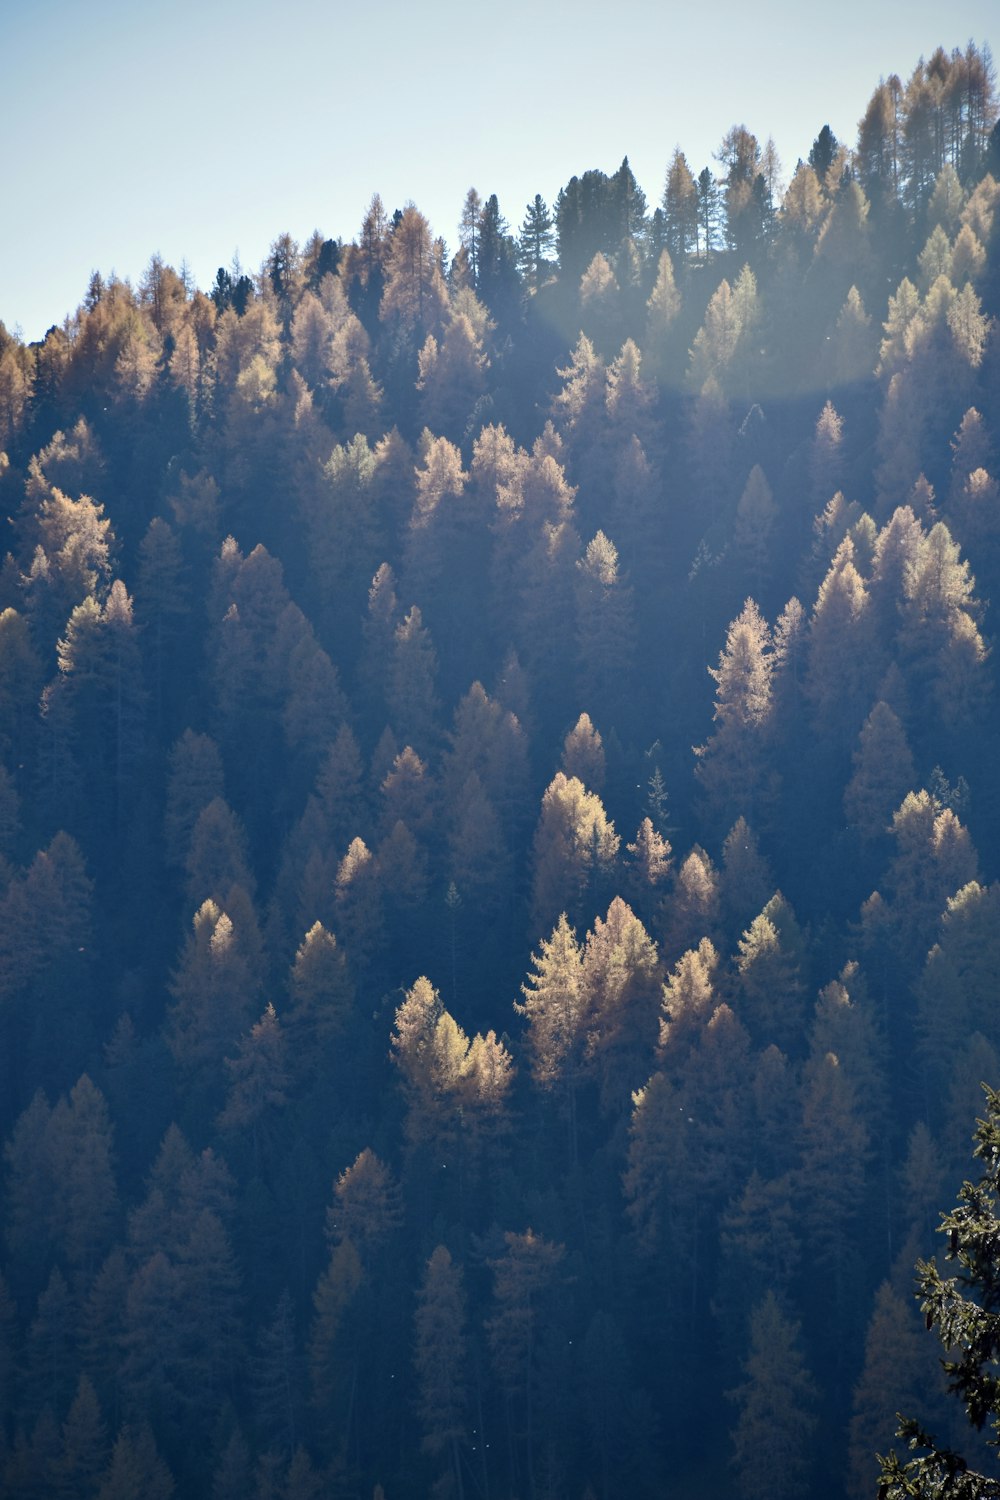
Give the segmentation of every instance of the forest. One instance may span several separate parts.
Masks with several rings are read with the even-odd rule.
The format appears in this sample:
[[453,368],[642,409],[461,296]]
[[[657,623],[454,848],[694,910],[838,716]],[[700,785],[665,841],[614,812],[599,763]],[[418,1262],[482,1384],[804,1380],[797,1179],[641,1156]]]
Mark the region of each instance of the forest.
[[914,1295],[914,1263],[945,1248],[934,1233],[968,1172],[983,1082],[1000,1088],[1000,803],[994,597],[1000,598],[1000,106],[990,50],[968,43],[877,83],[852,143],[822,125],[793,171],[743,123],[729,128],[711,165],[673,151],[654,207],[629,169],[586,168],[512,227],[495,197],[469,189],[452,253],[415,205],[369,204],[354,242],[279,233],[258,272],[222,267],[207,291],[154,254],[137,285],[94,271],[77,311],[35,343],[0,334],[0,1139],[0,1492],[16,1500],[629,1500],[639,1497],[872,1498],[901,1413],[968,1445]]

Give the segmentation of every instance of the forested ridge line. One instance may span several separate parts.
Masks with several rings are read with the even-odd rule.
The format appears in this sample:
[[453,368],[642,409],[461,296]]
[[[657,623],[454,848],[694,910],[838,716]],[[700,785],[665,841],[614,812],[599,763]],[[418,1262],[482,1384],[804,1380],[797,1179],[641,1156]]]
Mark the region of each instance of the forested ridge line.
[[878,84],[850,147],[824,127],[786,181],[774,149],[738,124],[700,174],[675,150],[653,210],[629,169],[585,171],[511,231],[495,198],[469,190],[453,257],[412,202],[391,213],[374,197],[354,243],[278,236],[258,273],[222,268],[207,293],[155,255],[138,285],[94,273],[78,311],[31,345],[0,326],[0,505],[7,520],[0,602],[0,1490],[14,1497],[532,1497],[873,1495],[899,1410],[920,1410],[945,1440],[955,1423],[911,1294],[915,1259],[933,1253],[937,1211],[964,1175],[982,1080],[999,1081],[995,599],[1000,595],[1000,113],[989,51],[970,44]]

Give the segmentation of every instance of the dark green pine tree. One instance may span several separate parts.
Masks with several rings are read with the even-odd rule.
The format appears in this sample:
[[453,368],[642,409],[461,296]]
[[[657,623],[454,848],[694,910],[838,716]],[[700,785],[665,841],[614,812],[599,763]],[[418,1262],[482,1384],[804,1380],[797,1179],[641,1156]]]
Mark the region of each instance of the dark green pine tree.
[[[962,1399],[968,1421],[977,1432],[986,1432],[985,1445],[996,1456],[1000,1451],[1000,1376],[996,1375],[1000,1349],[1000,1093],[984,1084],[987,1117],[977,1122],[975,1154],[984,1169],[977,1182],[964,1182],[956,1209],[943,1215],[939,1231],[947,1236],[946,1259],[957,1263],[958,1274],[945,1278],[935,1260],[917,1262],[918,1291],[927,1329],[935,1328],[948,1358],[942,1361],[950,1392]],[[914,1417],[905,1417],[897,1433],[918,1456],[903,1462],[894,1451],[879,1460],[882,1474],[878,1500],[901,1500],[907,1496],[923,1500],[982,1500],[1000,1496],[1000,1477],[974,1471],[965,1455],[936,1441]]]
[[532,292],[537,290],[553,267],[549,257],[554,244],[554,220],[542,196],[537,194],[526,207],[526,213],[519,233],[517,251],[519,265]]

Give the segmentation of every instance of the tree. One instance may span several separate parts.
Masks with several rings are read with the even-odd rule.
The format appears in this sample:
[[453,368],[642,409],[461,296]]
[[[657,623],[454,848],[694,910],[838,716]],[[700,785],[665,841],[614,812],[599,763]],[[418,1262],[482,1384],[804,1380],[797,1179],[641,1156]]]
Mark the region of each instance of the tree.
[[381,938],[383,919],[383,907],[381,881],[374,857],[363,840],[356,836],[349,846],[337,869],[335,884],[335,913],[337,929],[343,936],[347,959],[354,975],[363,970]]
[[[976,1181],[963,1183],[956,1208],[943,1216],[939,1231],[947,1236],[946,1259],[957,1263],[958,1274],[945,1278],[935,1259],[917,1261],[918,1295],[927,1329],[935,1328],[948,1357],[942,1362],[950,1392],[961,1399],[970,1425],[979,1433],[988,1427],[987,1447],[995,1452],[1000,1446],[1000,1382],[994,1372],[1000,1352],[1000,1261],[996,1249],[1000,1239],[1000,1093],[985,1084],[986,1116],[977,1122],[974,1155],[984,1168]],[[900,1500],[913,1496],[923,1500],[983,1500],[1000,1495],[1000,1479],[974,1471],[961,1453],[936,1441],[914,1417],[903,1418],[897,1434],[913,1451],[924,1450],[923,1455],[902,1463],[895,1452],[880,1458],[879,1500]]]
[[867,843],[878,842],[888,830],[890,818],[902,799],[915,783],[915,767],[905,731],[898,717],[886,703],[880,700],[876,703],[861,730],[853,758],[854,772],[844,794],[844,811],[850,823],[858,828],[861,839]]
[[158,516],[153,518],[141,543],[135,615],[138,629],[145,638],[145,654],[151,666],[152,691],[156,709],[157,726],[162,727],[165,704],[175,696],[167,690],[171,685],[169,664],[178,652],[190,606],[189,593],[185,583],[182,550],[178,536],[165,520]]
[[773,567],[773,535],[779,512],[766,476],[760,466],[755,464],[749,475],[737,506],[733,539],[735,547],[742,556],[745,574],[756,588],[760,588],[765,579],[769,578]]
[[707,306],[704,321],[695,338],[690,353],[690,377],[692,386],[697,390],[702,389],[710,376],[721,380],[733,362],[742,331],[737,309],[734,305],[732,288],[728,280],[723,279],[712,295]]
[[[483,351],[481,337],[466,314],[453,308],[449,313],[441,339],[429,334],[418,356],[421,419],[429,429],[461,439],[486,386],[487,358]],[[424,597],[431,596],[428,589]]]
[[289,1064],[293,1072],[310,1080],[330,1067],[333,1047],[348,1027],[354,1003],[354,990],[344,956],[334,935],[317,920],[309,929],[298,948],[288,979],[289,1008],[283,1017],[283,1027],[288,1039]]
[[710,857],[702,847],[696,843],[681,864],[667,910],[666,927],[666,947],[670,954],[680,954],[707,936],[716,936],[719,919],[720,897],[718,873]]
[[914,966],[926,953],[948,899],[976,878],[978,859],[967,830],[950,808],[939,805],[925,789],[908,793],[893,816],[891,830],[897,848],[882,881],[889,902],[880,906],[867,903],[862,912],[863,923],[874,932],[884,925],[902,961]]
[[438,705],[435,687],[438,666],[437,655],[430,631],[424,626],[420,608],[414,604],[409,612],[396,628],[386,696],[393,727],[403,739],[424,753],[436,738],[436,718]]
[[742,929],[763,906],[776,886],[768,862],[761,853],[755,833],[741,814],[730,830],[723,844],[723,865],[720,884],[720,895],[724,915],[730,927]]
[[810,622],[807,672],[805,686],[806,695],[812,702],[816,728],[843,741],[848,735],[852,738],[859,729],[865,702],[871,702],[871,688],[879,663],[868,590],[855,561],[853,541],[848,534],[841,543],[820,588]]
[[576,597],[577,615],[578,699],[592,703],[603,720],[620,723],[629,703],[630,664],[634,631],[632,588],[619,567],[618,549],[602,531],[598,531],[577,564]]
[[253,972],[249,956],[249,936],[212,899],[206,899],[195,914],[192,933],[187,937],[171,987],[174,1003],[169,1013],[167,1041],[176,1061],[188,1075],[198,1075],[207,1083],[218,1082],[224,1056],[251,1026],[262,976]]
[[339,1176],[334,1184],[333,1202],[326,1210],[326,1237],[332,1246],[348,1240],[355,1246],[365,1267],[369,1267],[376,1253],[382,1250],[403,1221],[399,1186],[392,1172],[370,1148],[365,1148]]
[[53,1209],[57,1243],[66,1263],[85,1280],[91,1279],[110,1244],[119,1209],[113,1165],[113,1144],[111,1119],[103,1096],[85,1073],[71,1089],[68,1099],[61,1099],[53,1110],[47,1134],[54,1190]]
[[718,954],[708,937],[701,939],[697,949],[690,949],[680,957],[663,986],[659,1040],[659,1048],[671,1071],[675,1071],[695,1043],[702,1029],[715,1009],[716,999],[713,987],[713,978],[718,965]]
[[856,1226],[864,1205],[866,1172],[871,1158],[871,1140],[859,1104],[860,1088],[834,1052],[811,1058],[803,1077],[801,1134],[802,1152],[797,1184],[800,1198],[799,1217],[804,1229],[805,1249],[819,1274],[826,1278],[824,1294],[828,1318],[827,1337],[839,1338],[846,1320],[856,1318],[861,1260]]
[[645,362],[648,369],[662,381],[669,375],[679,375],[679,361],[677,357],[684,347],[678,344],[676,351],[670,348],[670,332],[681,309],[681,298],[676,285],[674,271],[669,252],[665,248],[661,253],[653,289],[647,303],[646,335],[643,341]]
[[774,792],[774,773],[768,764],[767,747],[771,729],[772,700],[773,644],[770,629],[753,599],[747,599],[740,615],[730,624],[718,667],[707,669],[716,683],[715,732],[705,745],[697,749],[697,776],[707,794],[713,811],[726,819],[765,810]]
[[110,1462],[98,1493],[98,1500],[171,1500],[175,1492],[174,1481],[169,1469],[159,1454],[153,1434],[147,1421],[136,1427],[125,1426],[121,1429],[115,1441]]
[[768,904],[739,939],[736,963],[738,978],[739,1014],[755,1041],[762,1046],[775,1042],[786,1054],[794,1049],[802,1034],[804,1017],[803,995],[804,990],[799,971],[798,954],[771,918],[772,902]]
[[285,1056],[285,1037],[273,1005],[269,1003],[260,1019],[246,1036],[240,1037],[236,1056],[225,1058],[225,1066],[230,1079],[225,1107],[217,1121],[218,1128],[224,1133],[250,1132],[254,1166],[258,1168],[260,1140],[268,1141],[271,1133],[268,1122],[288,1103],[287,1087],[289,1079]]
[[107,1441],[99,1403],[92,1383],[86,1374],[81,1374],[74,1399],[62,1428],[62,1451],[59,1467],[59,1480],[56,1494],[68,1500],[95,1496],[100,1477],[106,1463]]
[[895,1291],[888,1282],[883,1282],[877,1292],[865,1342],[865,1363],[854,1391],[849,1450],[849,1491],[853,1500],[871,1500],[877,1447],[883,1444],[899,1406],[911,1409],[924,1397],[928,1372],[916,1309]]
[[413,204],[408,203],[389,239],[385,267],[385,284],[379,314],[381,320],[410,334],[426,333],[438,327],[447,302],[447,293],[436,259],[427,220]]
[[[86,779],[93,815],[110,815],[119,827],[133,804],[129,794],[136,790],[140,752],[142,748],[145,701],[141,659],[131,600],[120,580],[114,581],[102,608],[92,594],[73,609],[57,649],[59,675],[46,690],[44,702],[53,745],[54,798],[61,800],[69,789],[61,784],[63,767],[71,767]],[[96,775],[98,767],[109,767],[110,774]]]
[[423,1448],[434,1456],[449,1450],[457,1496],[462,1500],[463,1490],[460,1447],[466,1436],[467,1378],[467,1355],[465,1299],[461,1266],[455,1264],[445,1246],[438,1244],[427,1263],[419,1293],[415,1319],[415,1362],[419,1391],[418,1408],[424,1432]]
[[581,781],[560,771],[555,776],[543,795],[540,815],[533,842],[533,874],[532,905],[534,930],[545,930],[562,909],[576,921],[586,914],[583,907],[594,894],[594,887],[610,873],[618,855],[620,840],[598,796],[586,789]]
[[528,285],[536,293],[553,267],[549,255],[554,243],[554,221],[544,200],[537,194],[527,206],[518,241],[518,257]]
[[697,213],[696,247],[697,253],[707,261],[714,247],[718,231],[720,211],[720,198],[718,185],[710,169],[705,166],[697,178]]
[[762,152],[757,138],[743,125],[733,125],[725,136],[716,157],[725,170],[724,200],[727,238],[732,249],[744,257],[761,236],[764,228],[761,195],[755,190],[758,180],[762,181]]
[[566,1247],[551,1241],[529,1228],[524,1233],[504,1232],[505,1253],[489,1262],[494,1278],[494,1314],[486,1322],[487,1338],[497,1377],[508,1403],[507,1412],[512,1451],[518,1438],[525,1444],[528,1493],[533,1492],[534,1407],[540,1378],[539,1357],[540,1334]]
[[[562,1083],[571,1107],[582,1063],[584,1020],[582,952],[566,914],[562,912],[549,940],[542,939],[538,953],[532,955],[533,972],[522,987],[523,1003],[515,1003],[515,1009],[527,1018],[529,1055],[534,1081],[544,1088],[551,1088],[558,1082]],[[571,1137],[574,1129],[570,1107]]]
[[657,1018],[661,976],[656,947],[640,921],[619,895],[610,904],[606,919],[596,918],[584,944],[582,975],[587,1021],[587,1059],[599,1082],[602,1110],[612,1115],[627,1108],[632,1092],[648,1074],[658,1032]]
[[773,1292],[769,1292],[751,1315],[751,1348],[744,1368],[747,1379],[731,1395],[740,1412],[733,1434],[733,1459],[739,1493],[749,1500],[791,1500],[807,1491],[816,1418],[812,1410],[816,1393],[799,1346],[799,1327],[785,1316]]
[[683,152],[676,148],[668,168],[663,197],[664,230],[666,241],[666,249],[674,262],[682,265],[696,241],[698,228],[698,193],[696,183]]
[[195,907],[209,897],[221,902],[234,884],[238,884],[251,896],[255,890],[255,882],[249,863],[246,832],[240,820],[221,796],[216,796],[200,811],[193,826],[184,862],[187,879],[185,893],[188,904]]
[[977,1031],[995,1045],[1000,1039],[995,1021],[994,982],[995,965],[1000,958],[1000,885],[985,887],[972,880],[949,898],[941,919],[938,940],[932,947],[915,988],[917,1003],[917,1026],[924,1062],[935,1089],[944,1089],[953,1076],[957,1051]]
[[516,245],[506,220],[500,210],[497,195],[492,193],[484,205],[480,221],[479,266],[478,289],[484,302],[503,322],[515,308],[518,300],[519,285],[516,267]]

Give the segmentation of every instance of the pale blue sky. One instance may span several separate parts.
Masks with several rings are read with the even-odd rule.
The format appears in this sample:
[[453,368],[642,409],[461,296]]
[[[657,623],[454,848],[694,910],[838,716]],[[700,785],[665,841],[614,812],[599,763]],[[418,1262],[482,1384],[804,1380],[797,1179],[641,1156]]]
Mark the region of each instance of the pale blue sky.
[[570,177],[595,166],[612,172],[626,153],[652,206],[659,198],[668,159],[679,143],[695,172],[708,163],[729,125],[743,122],[763,140],[773,134],[787,174],[827,121],[838,137],[854,144],[858,120],[880,76],[908,72],[938,45],[996,44],[997,0],[847,0],[839,6],[661,0],[510,1],[490,8],[456,0],[331,0],[179,0],[157,6],[120,0],[0,0],[0,319],[34,339],[80,303],[92,268],[137,279],[154,251],[178,268],[183,259],[203,289],[237,251],[245,267],[256,269],[278,233],[353,238],[373,192],[379,191],[389,211],[412,198],[453,250],[467,187],[498,194],[501,210],[516,229],[536,191],[550,202]]

